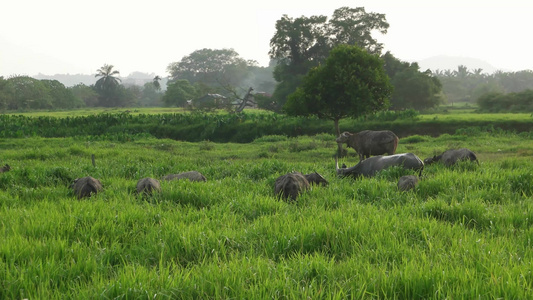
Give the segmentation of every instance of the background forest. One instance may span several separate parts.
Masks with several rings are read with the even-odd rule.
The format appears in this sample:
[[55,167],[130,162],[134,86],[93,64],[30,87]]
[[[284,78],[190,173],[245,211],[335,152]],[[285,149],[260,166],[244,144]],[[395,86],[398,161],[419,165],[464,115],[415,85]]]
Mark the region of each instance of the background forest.
[[175,62],[170,62],[167,68],[168,76],[135,72],[126,77],[120,77],[119,66],[105,64],[92,75],[61,75],[47,76],[40,74],[34,77],[13,75],[8,78],[0,77],[0,111],[22,111],[39,109],[56,110],[90,107],[187,107],[193,109],[210,110],[216,108],[231,109],[253,107],[284,113],[284,106],[288,98],[302,83],[302,79],[309,71],[325,62],[332,49],[340,45],[355,45],[379,57],[394,89],[390,98],[389,109],[396,110],[410,109],[423,110],[435,108],[442,104],[454,105],[458,103],[477,104],[482,111],[533,111],[533,99],[530,91],[533,87],[533,71],[527,70],[512,72],[497,71],[489,75],[481,69],[470,69],[461,64],[454,70],[422,70],[417,63],[406,62],[396,57],[391,52],[382,53],[383,46],[372,34],[377,33],[386,34],[389,25],[384,14],[366,12],[364,8],[342,7],[334,11],[332,17],[316,16],[292,18],[284,15],[275,23],[276,31],[270,42],[270,64],[266,67],[258,65],[257,61],[244,59],[233,49],[199,49]]

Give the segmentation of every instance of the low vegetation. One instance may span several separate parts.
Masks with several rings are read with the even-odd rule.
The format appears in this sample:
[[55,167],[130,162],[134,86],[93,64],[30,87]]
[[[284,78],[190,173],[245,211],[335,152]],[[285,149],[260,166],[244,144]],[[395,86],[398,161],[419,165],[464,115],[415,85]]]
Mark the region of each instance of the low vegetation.
[[[389,169],[372,178],[354,179],[336,177],[334,167],[335,137],[327,133],[309,136],[265,135],[247,144],[219,143],[211,141],[189,142],[138,136],[127,143],[112,139],[95,140],[90,136],[58,138],[29,137],[0,139],[1,164],[9,164],[12,169],[0,175],[0,299],[112,298],[131,299],[325,298],[432,298],[527,298],[532,293],[531,250],[533,195],[533,144],[530,133],[519,134],[500,130],[495,132],[467,131],[433,137],[426,135],[414,135],[400,139],[397,153],[412,152],[423,159],[451,148],[467,147],[477,153],[480,164],[463,163],[447,168],[440,164],[428,165],[414,190],[402,192],[397,189],[398,178],[411,173],[400,169]],[[290,204],[274,196],[275,178],[292,171],[321,173],[329,182],[328,187],[314,186]],[[136,194],[137,180],[147,177],[157,178],[190,170],[199,171],[207,177],[207,182],[161,181],[161,192],[148,196]],[[69,187],[74,178],[90,176],[101,180],[103,191],[88,198],[78,199]],[[351,166],[359,160],[350,148],[349,156],[341,161]]]
[[[136,111],[122,110],[80,111],[66,116],[61,112],[52,113],[8,114],[0,115],[0,138],[13,138],[37,136],[44,137],[81,137],[91,140],[104,140],[129,141],[140,138],[152,137],[194,142],[202,141],[248,143],[262,137],[275,135],[293,137],[304,135],[333,134],[335,130],[332,122],[314,117],[291,117],[261,110],[253,110],[238,114],[222,113],[209,113],[174,111],[162,111],[158,109],[144,109]],[[381,112],[374,115],[355,119],[342,119],[339,124],[340,130],[356,132],[368,129],[373,130],[391,130],[401,137],[416,135],[437,136],[444,133],[454,134],[459,130],[472,132],[494,132],[499,130],[529,133],[533,125],[533,118],[531,114],[496,114],[460,113],[420,115],[415,110]]]

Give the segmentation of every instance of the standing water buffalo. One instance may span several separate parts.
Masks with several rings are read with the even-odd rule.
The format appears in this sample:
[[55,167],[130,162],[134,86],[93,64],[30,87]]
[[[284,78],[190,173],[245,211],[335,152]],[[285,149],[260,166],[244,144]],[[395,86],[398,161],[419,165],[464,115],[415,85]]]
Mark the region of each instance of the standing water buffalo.
[[479,162],[474,152],[466,148],[459,149],[454,149],[448,150],[437,156],[430,157],[425,159],[424,163],[428,165],[440,161],[442,161],[445,166],[449,167],[457,163],[458,161],[467,160]]
[[348,148],[349,147],[353,148],[359,155],[360,161],[373,155],[382,155],[386,154],[390,155],[395,154],[399,139],[393,132],[387,130],[385,131],[377,131],[365,130],[354,134],[347,132],[343,132],[336,140],[337,143],[346,143]]
[[357,165],[349,168],[339,168],[337,157],[335,158],[337,175],[344,177],[347,176],[360,177],[358,176],[370,177],[374,176],[377,172],[391,167],[398,166],[408,170],[415,170],[419,171],[419,176],[421,176],[424,164],[420,158],[411,153],[404,153],[387,156],[374,156],[359,162]]
[[137,183],[136,188],[137,193],[139,194],[148,195],[146,196],[151,195],[154,191],[159,192],[161,191],[160,183],[158,180],[148,177],[140,179]]
[[166,181],[184,179],[188,179],[191,181],[207,181],[206,177],[204,175],[197,171],[187,171],[189,172],[185,172],[177,174],[171,174],[165,176],[161,179]]
[[74,182],[71,187],[76,195],[80,199],[84,197],[89,197],[93,194],[96,194],[104,189],[100,181],[90,176],[86,177],[78,178],[74,180]]
[[296,200],[296,199],[300,193],[310,188],[310,184],[306,178],[302,173],[298,172],[292,172],[281,176],[276,179],[275,184],[274,192],[276,196],[280,196],[284,199]]

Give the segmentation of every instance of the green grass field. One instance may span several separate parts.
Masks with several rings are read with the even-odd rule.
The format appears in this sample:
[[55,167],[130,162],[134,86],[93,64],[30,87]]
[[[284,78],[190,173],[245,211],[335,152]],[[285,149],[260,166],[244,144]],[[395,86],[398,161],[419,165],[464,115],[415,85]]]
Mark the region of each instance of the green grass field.
[[[278,299],[332,299],[361,298],[414,299],[529,298],[533,291],[533,202],[533,142],[528,135],[500,132],[471,135],[412,136],[401,139],[397,152],[412,152],[423,159],[450,148],[468,147],[478,155],[481,164],[463,163],[448,169],[441,165],[428,166],[414,191],[399,192],[396,187],[397,179],[406,172],[394,169],[380,173],[377,177],[357,180],[336,177],[333,156],[337,146],[332,135],[324,134],[308,137],[265,136],[247,144],[202,142],[192,143],[164,139],[142,138],[131,142],[91,141],[80,138],[38,138],[0,139],[0,165],[7,163],[13,168],[0,176],[0,299]],[[306,173],[317,171],[329,180],[329,187],[316,187],[300,196],[296,203],[286,203],[272,195],[275,178],[294,170]],[[162,182],[162,192],[151,197],[137,196],[134,191],[137,180],[144,177],[162,178],[165,174],[198,170],[208,178],[207,182]],[[103,192],[91,198],[78,200],[68,188],[73,179],[88,175],[100,179],[104,186]],[[341,161],[353,166],[358,160],[350,148],[350,155]],[[90,162],[94,153],[96,166]]]

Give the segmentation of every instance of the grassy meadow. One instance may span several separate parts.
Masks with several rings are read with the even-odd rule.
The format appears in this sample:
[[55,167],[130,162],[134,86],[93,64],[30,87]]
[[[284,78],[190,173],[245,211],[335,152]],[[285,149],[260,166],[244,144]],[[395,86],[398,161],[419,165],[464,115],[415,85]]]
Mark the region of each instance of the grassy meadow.
[[[11,170],[0,175],[0,299],[367,299],[455,299],[488,298],[525,299],[533,293],[533,141],[530,134],[467,132],[436,137],[415,135],[401,138],[397,153],[411,152],[423,159],[451,148],[468,147],[478,155],[481,164],[461,163],[449,169],[439,164],[426,166],[417,188],[408,192],[398,192],[396,185],[399,177],[408,173],[398,169],[386,170],[373,179],[336,178],[333,156],[337,146],[331,134],[290,138],[278,135],[263,136],[247,144],[203,142],[195,143],[146,137],[127,142],[85,140],[81,138],[0,138],[0,165],[10,164]],[[290,204],[272,195],[276,177],[294,170],[308,173],[317,171],[329,180],[328,187],[314,187]],[[134,194],[136,180],[145,177],[160,178],[164,175],[197,169],[207,177],[207,182],[174,181],[161,183],[163,191],[148,198]],[[90,198],[78,200],[69,188],[72,179],[89,175],[101,180],[105,191]],[[350,166],[358,161],[352,148],[341,161]],[[90,160],[94,153],[95,165]]]

